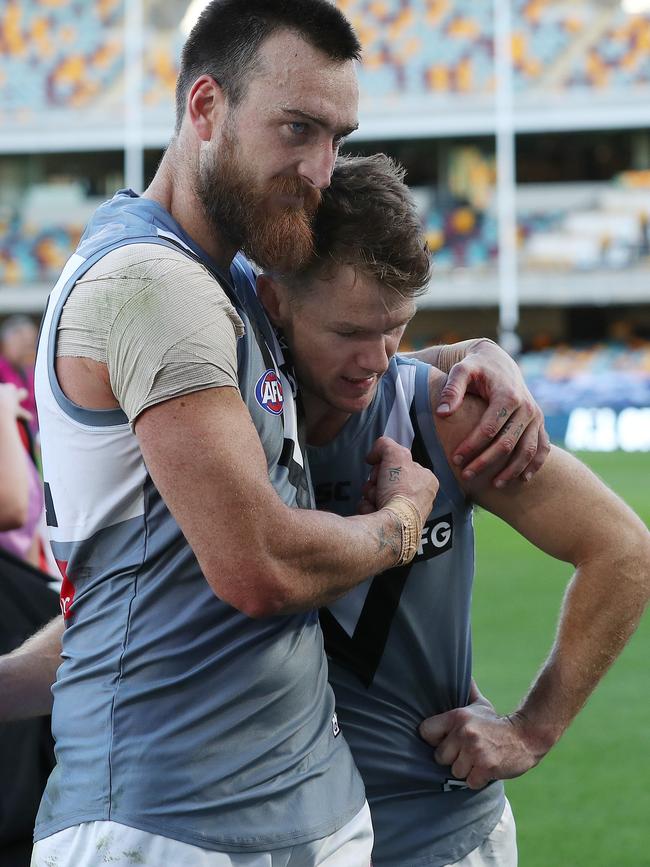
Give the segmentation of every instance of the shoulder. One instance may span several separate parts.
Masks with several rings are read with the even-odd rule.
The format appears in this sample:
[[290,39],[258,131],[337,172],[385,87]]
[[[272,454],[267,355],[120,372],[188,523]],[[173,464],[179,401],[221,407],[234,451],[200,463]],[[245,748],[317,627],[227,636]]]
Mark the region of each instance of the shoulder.
[[158,242],[150,242],[148,243],[123,243],[105,253],[85,274],[102,277],[103,276],[141,268],[154,266],[160,262],[189,266],[194,265],[201,267],[199,263],[179,250]]
[[[419,378],[421,386],[428,388],[428,402],[431,415],[431,422],[447,452],[451,453],[454,449],[478,423],[487,405],[482,399],[470,394],[466,395],[460,408],[451,416],[444,418],[437,416],[436,409],[440,401],[442,390],[447,381],[447,374],[435,367],[418,359],[397,354],[392,358],[387,373],[383,376],[386,382],[393,383],[403,376],[404,371],[413,371],[413,378]],[[419,385],[413,385],[415,391]]]
[[[448,379],[448,375],[434,366],[420,361],[415,361],[417,365],[426,369],[428,374],[428,389],[432,418],[432,422],[443,442],[450,441],[454,446],[462,441],[465,437],[476,425],[482,416],[487,405],[483,399],[471,394],[466,394],[460,407],[453,415],[446,417],[441,417],[436,414],[436,408],[440,402],[442,391]],[[458,442],[453,442],[455,438]]]
[[207,290],[223,292],[221,285],[202,263],[181,251],[160,243],[133,243],[120,246],[109,251],[84,274],[80,282],[107,280],[117,281],[124,286],[124,291],[146,290],[151,293],[161,293],[175,289],[175,294],[194,289],[197,294]]
[[109,252],[91,268],[77,286],[73,295],[85,284],[96,298],[104,296],[107,304],[113,312],[113,324],[134,319],[155,323],[164,328],[164,322],[193,323],[193,327],[207,326],[214,322],[229,320],[237,336],[243,334],[243,324],[230,298],[215,276],[200,262],[178,250],[156,243],[127,244]]
[[[483,400],[471,394],[467,394],[458,410],[451,416],[443,417],[437,415],[436,409],[440,402],[442,390],[447,381],[447,374],[435,367],[416,358],[396,355],[392,360],[386,375],[396,379],[404,369],[414,371],[417,415],[420,429],[424,434],[423,425],[430,425],[454,477],[465,494],[468,493],[466,481],[462,479],[459,469],[452,463],[452,458],[457,448],[478,425],[487,405]],[[423,394],[426,388],[427,394]]]

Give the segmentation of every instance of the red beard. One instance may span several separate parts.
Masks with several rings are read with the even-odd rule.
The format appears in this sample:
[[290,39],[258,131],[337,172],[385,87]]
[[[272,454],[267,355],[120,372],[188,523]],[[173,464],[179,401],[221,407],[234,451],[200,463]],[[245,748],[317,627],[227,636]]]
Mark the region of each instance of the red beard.
[[[308,262],[313,253],[312,220],[321,198],[320,191],[297,176],[277,176],[262,190],[253,186],[238,157],[237,141],[234,136],[225,134],[221,142],[218,158],[214,164],[202,166],[197,183],[196,191],[203,206],[205,215],[215,232],[237,247],[262,268],[289,273],[299,269]],[[270,203],[278,194],[302,200],[302,204],[279,206]]]

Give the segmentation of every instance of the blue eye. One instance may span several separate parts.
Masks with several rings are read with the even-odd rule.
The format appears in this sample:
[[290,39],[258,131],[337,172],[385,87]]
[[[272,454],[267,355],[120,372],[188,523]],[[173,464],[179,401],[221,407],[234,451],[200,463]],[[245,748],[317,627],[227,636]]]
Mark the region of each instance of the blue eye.
[[289,126],[292,132],[297,135],[303,135],[307,130],[307,124],[303,122],[290,122]]

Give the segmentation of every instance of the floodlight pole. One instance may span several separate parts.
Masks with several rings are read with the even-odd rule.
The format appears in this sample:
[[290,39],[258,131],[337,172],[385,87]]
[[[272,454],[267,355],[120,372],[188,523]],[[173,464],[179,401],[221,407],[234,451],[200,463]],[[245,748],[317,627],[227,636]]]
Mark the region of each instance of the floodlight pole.
[[125,0],[124,26],[125,30],[125,91],[124,95],[125,125],[124,164],[125,186],[140,194],[144,190],[144,154],[142,121],[143,99],[143,8],[142,0]]
[[512,20],[512,0],[494,0],[495,70],[496,91],[495,96],[496,127],[497,193],[499,302],[499,341],[504,349],[514,355],[518,354],[521,344],[517,331],[519,320],[516,205],[516,172],[513,103]]

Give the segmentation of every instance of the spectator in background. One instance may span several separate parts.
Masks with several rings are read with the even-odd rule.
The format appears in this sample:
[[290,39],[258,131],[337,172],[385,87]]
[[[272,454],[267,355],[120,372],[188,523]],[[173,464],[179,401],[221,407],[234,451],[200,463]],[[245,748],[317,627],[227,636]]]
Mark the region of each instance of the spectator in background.
[[[8,383],[0,383],[0,598],[0,652],[8,653],[56,614],[59,606],[57,593],[48,586],[47,576],[33,567],[43,566],[39,529],[43,512],[43,497],[40,476],[25,446],[20,431],[32,418],[22,404],[29,396],[27,390]],[[44,786],[54,764],[53,745],[49,718],[0,725],[0,867],[27,867],[30,860],[33,824]]]
[[32,319],[25,315],[15,315],[7,318],[0,327],[0,383],[11,383],[19,389],[25,389],[25,394],[21,401],[22,406],[30,415],[29,431],[33,435],[38,429],[34,393],[34,368],[38,330]]
[[0,383],[0,548],[36,567],[40,566],[40,539],[38,531],[43,513],[43,494],[39,473],[25,446],[21,431],[33,418],[23,405],[29,396],[26,388],[17,388],[12,384]]

